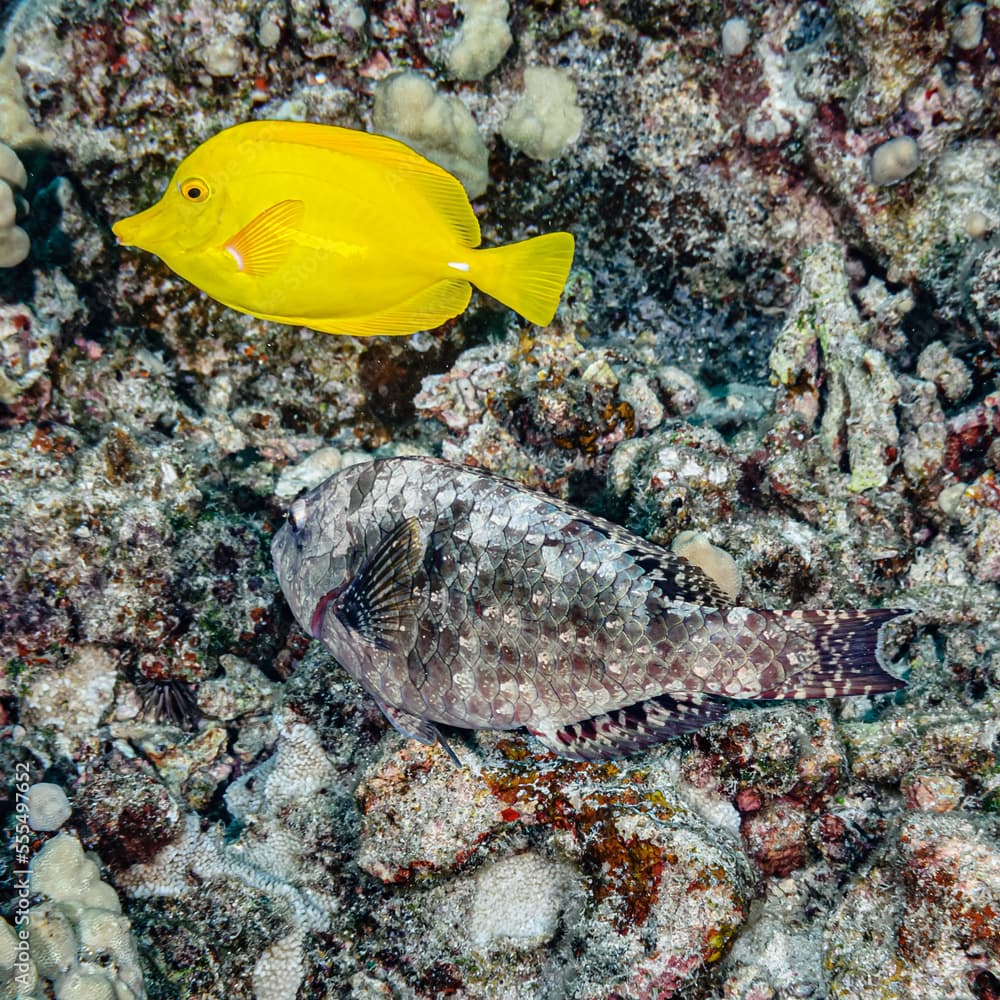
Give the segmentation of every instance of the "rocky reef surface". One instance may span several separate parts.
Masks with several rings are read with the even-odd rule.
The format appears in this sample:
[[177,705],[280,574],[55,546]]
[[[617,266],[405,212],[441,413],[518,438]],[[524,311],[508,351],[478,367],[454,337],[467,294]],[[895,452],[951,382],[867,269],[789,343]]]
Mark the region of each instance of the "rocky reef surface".
[[[25,0],[4,12],[0,105],[0,772],[11,789],[0,822],[0,998],[588,998],[988,998],[1000,996],[1000,148],[1000,6],[996,3],[580,1]],[[887,629],[885,654],[910,685],[894,697],[742,708],[708,729],[613,765],[555,760],[523,734],[484,733],[458,750],[464,767],[391,731],[373,704],[292,621],[270,567],[268,544],[296,493],[347,463],[403,452],[437,454],[499,472],[617,520],[660,544],[696,530],[736,560],[745,604],[761,607],[907,607],[917,612]],[[269,116],[392,131],[455,172],[473,197],[487,245],[563,227],[576,234],[578,253],[562,307],[550,328],[529,327],[485,297],[437,332],[365,342],[270,324],[223,308],[147,255],[115,246],[109,224],[157,198],[179,157],[224,126]]]

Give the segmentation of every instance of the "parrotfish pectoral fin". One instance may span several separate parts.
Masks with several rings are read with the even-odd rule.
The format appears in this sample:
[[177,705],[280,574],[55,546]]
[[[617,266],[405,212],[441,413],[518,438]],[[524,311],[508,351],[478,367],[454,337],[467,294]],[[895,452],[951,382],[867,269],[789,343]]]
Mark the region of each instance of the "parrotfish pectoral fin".
[[541,731],[529,730],[545,747],[562,756],[579,760],[600,760],[617,759],[635,751],[655,745],[675,736],[701,728],[723,718],[731,708],[728,703],[697,692],[685,692],[683,697],[665,694],[597,716],[559,727]]
[[376,702],[383,713],[395,729],[405,737],[415,739],[425,744],[432,744],[438,741],[439,733],[435,724],[427,720],[385,703],[380,699],[375,698]]
[[906,682],[886,671],[882,664],[882,626],[895,618],[911,614],[909,610],[889,609],[864,610],[803,610],[766,613],[779,619],[784,628],[798,633],[809,639],[815,650],[815,660],[806,670],[789,675],[781,685],[755,695],[755,699],[794,699],[823,698],[888,693],[906,686]]
[[294,245],[293,238],[295,229],[300,225],[304,209],[303,201],[290,199],[276,203],[259,214],[240,230],[224,242],[224,248],[233,258],[239,271],[253,277],[262,276],[272,273],[279,268]]
[[415,516],[401,522],[382,541],[367,559],[333,605],[334,612],[342,624],[362,641],[382,650],[391,650],[410,633],[414,623],[414,577],[420,567],[423,551],[420,541],[419,522]]
[[537,325],[544,326],[551,322],[557,308],[571,267],[575,245],[573,236],[563,231],[543,235],[521,242],[479,251],[474,254],[471,280],[482,290]]
[[376,698],[376,702],[383,713],[395,729],[405,737],[415,739],[427,745],[438,743],[456,766],[461,766],[459,759],[438,729],[436,725],[428,720],[388,705]]
[[437,739],[438,743],[449,757],[454,765],[461,768],[462,764],[455,752],[439,731],[437,735]]
[[471,288],[468,282],[463,280],[443,280],[435,283],[427,289],[390,310],[357,318],[322,320],[311,319],[303,321],[304,325],[327,332],[354,336],[403,335],[423,330],[431,330],[464,311],[471,296]]

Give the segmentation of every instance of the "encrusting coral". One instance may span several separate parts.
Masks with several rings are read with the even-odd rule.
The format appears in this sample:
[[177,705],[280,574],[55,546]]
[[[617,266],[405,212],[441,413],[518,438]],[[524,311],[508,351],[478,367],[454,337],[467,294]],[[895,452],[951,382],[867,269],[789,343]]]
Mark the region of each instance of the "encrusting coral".
[[274,720],[278,740],[273,756],[228,787],[226,805],[243,829],[235,843],[226,843],[219,828],[203,831],[196,813],[185,816],[178,836],[162,847],[153,858],[124,870],[119,881],[135,898],[184,897],[192,891],[192,878],[211,881],[228,880],[254,893],[266,894],[286,929],[261,951],[253,966],[252,978],[255,1000],[274,1000],[295,995],[304,974],[303,946],[308,934],[328,928],[334,897],[323,888],[327,876],[322,859],[306,835],[316,836],[324,833],[337,799],[328,794],[339,778],[310,726],[286,712]]
[[471,114],[459,99],[436,91],[433,83],[421,73],[407,71],[387,77],[380,81],[375,91],[373,122],[378,131],[404,141],[423,155],[458,177],[470,198],[477,198],[485,192],[488,184],[488,151]]
[[584,120],[584,114],[578,103],[577,87],[566,72],[555,68],[531,66],[524,71],[524,90],[501,127],[501,134],[514,148],[537,160],[547,161],[563,156],[580,135]]
[[[18,47],[14,39],[15,31],[9,28],[5,32],[3,49],[0,55],[0,142],[18,149],[43,149],[48,146],[43,134],[36,125],[26,102],[21,78],[17,69]],[[11,12],[16,19],[17,9]]]
[[[147,996],[130,920],[122,915],[120,901],[112,886],[101,880],[97,863],[85,854],[77,837],[61,832],[46,842],[30,863],[30,892],[43,898],[29,909],[24,926],[29,930],[28,969],[22,968],[20,955],[8,964],[0,942],[0,996],[23,998],[53,995],[56,1000],[143,1000]],[[8,937],[9,926],[0,917],[0,938]]]
[[446,65],[449,73],[459,80],[481,80],[498,66],[513,42],[513,37],[508,23],[509,7],[507,0],[459,0],[458,4],[464,16],[462,24],[446,49]]
[[12,267],[22,262],[27,257],[30,250],[30,240],[26,232],[16,224],[17,208],[14,189],[23,189],[27,183],[27,174],[21,162],[10,147],[0,141],[0,267]]

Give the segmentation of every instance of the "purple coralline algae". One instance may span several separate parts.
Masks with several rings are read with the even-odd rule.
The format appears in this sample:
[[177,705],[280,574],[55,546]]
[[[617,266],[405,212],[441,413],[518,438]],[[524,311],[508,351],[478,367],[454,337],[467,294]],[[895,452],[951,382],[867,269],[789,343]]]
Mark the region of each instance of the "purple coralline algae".
[[[671,995],[720,957],[735,930],[746,920],[754,881],[749,864],[729,832],[707,825],[677,794],[677,770],[668,754],[653,755],[637,769],[632,763],[591,766],[530,756],[510,739],[489,737],[480,742],[482,755],[474,772],[456,770],[441,754],[411,745],[388,755],[363,777],[358,792],[362,814],[360,866],[387,884],[424,884],[433,901],[427,907],[414,895],[401,895],[382,920],[389,934],[400,921],[419,930],[430,942],[413,974],[429,976],[434,966],[454,968],[472,995],[523,997],[548,995],[641,997]],[[388,982],[399,981],[399,972],[388,971]]]
[[[829,996],[838,998],[865,995],[881,998],[904,996],[990,996],[997,981],[994,972],[1000,926],[1000,844],[994,816],[914,814],[905,818],[893,831],[864,877],[852,881],[828,922],[823,961],[829,980]],[[891,968],[891,974],[873,982],[869,974],[872,967]]]
[[[0,835],[15,848],[0,861],[0,997],[170,997],[182,1000],[426,997],[654,1000],[1000,996],[997,755],[1000,667],[1000,8],[996,3],[693,3],[686,0],[376,0],[22,1],[0,18],[0,371],[0,772],[15,793],[0,808]],[[517,479],[669,546],[684,531],[729,554],[741,604],[764,608],[914,608],[884,631],[884,656],[909,685],[895,696],[738,709],[717,725],[615,764],[558,761],[521,733],[452,740],[463,766],[395,735],[367,696],[293,623],[270,565],[269,544],[298,492],[352,462],[403,454],[439,455]],[[340,339],[227,311],[151,258],[115,246],[110,223],[154,202],[181,157],[225,126],[266,117],[396,131],[463,166],[487,245],[566,228],[577,238],[575,265],[554,323],[530,328],[478,295],[462,317],[411,338]],[[57,829],[30,826],[31,787],[62,788]],[[35,920],[20,950],[17,916]]]

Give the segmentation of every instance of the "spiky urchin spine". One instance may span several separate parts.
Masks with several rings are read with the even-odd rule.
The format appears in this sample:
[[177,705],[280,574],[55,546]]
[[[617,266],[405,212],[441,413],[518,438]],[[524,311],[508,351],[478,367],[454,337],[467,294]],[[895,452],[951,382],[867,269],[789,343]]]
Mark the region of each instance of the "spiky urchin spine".
[[200,716],[196,695],[186,682],[177,678],[155,679],[140,677],[136,682],[136,690],[141,700],[142,710],[145,715],[150,716],[157,722],[166,723],[185,730],[196,729]]

